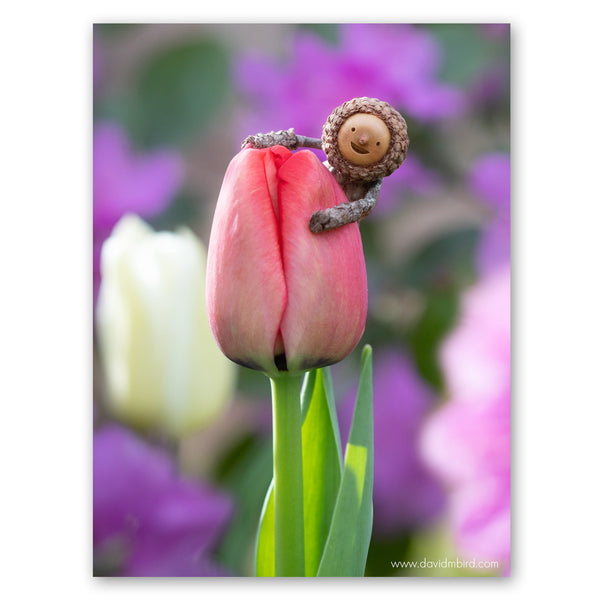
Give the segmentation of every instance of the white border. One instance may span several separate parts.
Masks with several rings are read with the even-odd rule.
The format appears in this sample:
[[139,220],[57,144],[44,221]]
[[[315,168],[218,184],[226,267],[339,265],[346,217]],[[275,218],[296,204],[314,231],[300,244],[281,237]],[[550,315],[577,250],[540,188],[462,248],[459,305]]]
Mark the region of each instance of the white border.
[[[0,244],[2,291],[0,303],[2,434],[2,521],[0,561],[6,597],[44,597],[50,592],[81,598],[129,598],[199,597],[225,586],[242,595],[299,597],[303,593],[342,591],[347,598],[374,593],[396,598],[406,596],[421,598],[542,597],[550,592],[584,598],[595,585],[598,491],[590,486],[597,478],[599,403],[597,376],[600,299],[598,279],[598,154],[597,27],[586,2],[575,0],[557,10],[551,5],[508,1],[489,7],[473,2],[362,3],[356,11],[346,3],[302,1],[288,11],[279,3],[260,7],[256,2],[213,6],[173,0],[161,3],[115,1],[79,3],[58,0],[52,3],[14,3],[4,16],[5,27],[0,43],[3,79],[1,133],[4,158]],[[453,580],[429,579],[287,582],[246,580],[112,581],[91,579],[90,494],[91,295],[90,291],[91,239],[91,23],[104,21],[183,22],[385,21],[412,22],[512,22],[514,311],[514,570],[510,580]]]

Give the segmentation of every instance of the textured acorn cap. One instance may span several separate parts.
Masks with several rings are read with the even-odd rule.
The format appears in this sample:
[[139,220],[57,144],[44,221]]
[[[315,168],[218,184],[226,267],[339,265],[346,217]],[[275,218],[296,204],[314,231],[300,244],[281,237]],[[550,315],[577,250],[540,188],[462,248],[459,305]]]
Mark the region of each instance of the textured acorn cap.
[[[372,181],[389,175],[397,169],[405,159],[409,143],[406,123],[402,115],[387,103],[373,98],[362,97],[350,100],[335,109],[328,118],[323,128],[322,141],[322,146],[330,165],[350,179],[355,180]],[[375,115],[384,121],[389,129],[391,138],[388,151],[379,161],[370,165],[355,165],[342,155],[338,143],[338,133],[343,123],[351,116],[357,113],[367,113]]]

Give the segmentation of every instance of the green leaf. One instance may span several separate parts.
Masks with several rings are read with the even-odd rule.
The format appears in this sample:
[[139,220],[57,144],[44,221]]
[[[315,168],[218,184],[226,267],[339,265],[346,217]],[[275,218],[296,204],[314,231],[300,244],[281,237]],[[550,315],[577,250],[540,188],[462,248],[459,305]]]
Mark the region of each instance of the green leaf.
[[275,523],[274,512],[273,485],[272,480],[267,492],[260,519],[257,538],[256,553],[256,577],[275,577],[275,534],[274,527]]
[[[372,349],[367,345],[363,351],[360,380],[352,427],[346,451],[345,466],[342,474],[341,444],[331,377],[329,369],[321,369],[307,373],[302,390],[302,446],[304,522],[305,576],[363,576],[372,527],[373,444],[372,387]],[[256,574],[260,577],[275,577],[275,514],[272,483],[266,496],[257,537],[256,556]]]
[[372,349],[368,344],[363,350],[361,360],[361,373],[353,419],[346,451],[344,469],[330,530],[326,543],[317,576],[328,577],[363,576],[372,530],[373,511],[372,506],[373,472],[373,434]]
[[[317,571],[330,526],[341,477],[342,466],[341,445],[331,377],[329,369],[320,369],[306,373],[302,390],[302,444],[304,507],[304,525],[306,576],[315,576]],[[273,484],[272,482],[265,499],[257,538],[256,555],[256,575],[260,577],[275,577],[275,546]]]
[[322,554],[330,527],[341,478],[342,464],[340,437],[332,385],[329,369],[318,369],[307,374],[303,387],[302,404],[303,419],[302,430],[302,445],[305,553],[305,575],[309,577],[316,576]]
[[226,104],[230,90],[229,71],[229,58],[224,48],[219,44],[209,40],[184,43],[159,54],[143,67],[134,86],[132,103],[136,110],[130,114],[130,129],[135,140],[141,145],[148,146],[163,144],[180,144],[197,135],[211,123]]

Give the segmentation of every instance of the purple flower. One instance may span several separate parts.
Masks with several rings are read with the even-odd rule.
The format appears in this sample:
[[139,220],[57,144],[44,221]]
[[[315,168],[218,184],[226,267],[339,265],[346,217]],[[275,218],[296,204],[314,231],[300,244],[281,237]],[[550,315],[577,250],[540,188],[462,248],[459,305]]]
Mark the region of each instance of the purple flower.
[[111,123],[101,123],[95,127],[93,145],[93,212],[94,234],[94,298],[96,298],[100,278],[99,261],[101,246],[120,217],[127,213],[134,213],[144,217],[156,216],[168,206],[181,184],[183,176],[183,164],[180,156],[172,150],[159,150],[144,154],[136,154],[132,149],[126,134],[118,125]]
[[411,118],[427,121],[457,115],[463,107],[463,100],[460,90],[436,80],[443,61],[442,49],[430,32],[411,25],[345,24],[339,26],[340,40],[338,45],[330,45],[312,32],[297,31],[291,40],[288,62],[282,63],[265,56],[248,54],[239,58],[236,68],[237,85],[251,102],[250,113],[255,115],[253,126],[259,129],[295,127],[297,132],[307,135],[320,135],[322,126],[331,110],[345,101],[358,96],[369,96],[384,99]]
[[216,576],[225,574],[210,560],[210,554],[232,512],[232,503],[224,495],[200,483],[184,479],[177,474],[171,460],[164,452],[149,445],[123,426],[110,425],[95,433],[93,444],[93,494],[94,550],[97,561],[117,558],[120,576]]
[[431,417],[422,437],[422,450],[427,461],[446,482],[450,489],[450,516],[458,549],[465,558],[501,561],[503,572],[508,573],[510,558],[510,392],[511,388],[510,353],[510,269],[504,268],[490,275],[467,295],[459,325],[442,346],[441,359],[448,385],[449,402]]
[[392,104],[410,118],[426,121],[458,115],[464,105],[462,95],[456,88],[439,82],[437,76],[443,60],[441,48],[430,33],[418,27],[407,25],[344,24],[339,27],[340,43],[334,47],[311,32],[297,31],[291,41],[288,61],[281,63],[272,58],[250,54],[240,57],[236,66],[236,83],[249,102],[249,113],[246,117],[244,134],[294,127],[299,134],[320,136],[322,126],[331,110],[345,101],[358,96],[378,97]]
[[[408,25],[358,24],[339,25],[340,42],[332,46],[314,33],[303,30],[296,31],[290,41],[287,60],[281,61],[263,55],[248,53],[239,58],[235,67],[235,80],[244,100],[245,111],[242,115],[238,135],[240,140],[250,134],[293,127],[298,134],[320,137],[323,125],[331,111],[345,101],[358,96],[378,97],[392,104],[410,120],[414,119],[427,122],[458,115],[466,105],[461,90],[438,81],[438,74],[443,62],[442,49],[432,34],[424,29]],[[397,198],[398,191],[430,189],[436,182],[435,176],[421,165],[410,151],[408,160],[383,186],[382,205],[386,204],[386,198]],[[395,193],[385,188],[395,186]]]
[[468,176],[468,184],[472,194],[488,207],[491,212],[491,218],[485,228],[479,245],[477,258],[479,270],[484,273],[510,262],[510,167],[510,156],[505,153],[492,153],[480,157],[473,163]]
[[[433,393],[419,378],[409,360],[394,349],[375,353],[374,372],[374,447],[375,451],[373,503],[374,509],[374,533],[380,537],[386,537],[421,526],[436,517],[442,510],[445,500],[442,488],[426,467],[419,454],[418,443],[421,427],[434,399]],[[340,429],[347,434],[350,426],[355,395],[355,391],[342,402],[340,409]]]

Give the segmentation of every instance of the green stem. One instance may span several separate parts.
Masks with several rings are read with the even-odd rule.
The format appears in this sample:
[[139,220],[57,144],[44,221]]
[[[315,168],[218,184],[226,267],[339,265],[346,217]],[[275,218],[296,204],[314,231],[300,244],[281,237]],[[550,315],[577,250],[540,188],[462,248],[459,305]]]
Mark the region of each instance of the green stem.
[[302,375],[291,375],[282,372],[278,377],[271,379],[273,415],[274,501],[275,552],[275,576],[305,576],[304,553],[303,483],[302,450],[302,439],[301,430],[302,422],[300,398],[302,383]]

